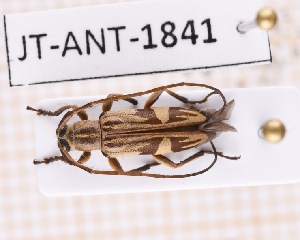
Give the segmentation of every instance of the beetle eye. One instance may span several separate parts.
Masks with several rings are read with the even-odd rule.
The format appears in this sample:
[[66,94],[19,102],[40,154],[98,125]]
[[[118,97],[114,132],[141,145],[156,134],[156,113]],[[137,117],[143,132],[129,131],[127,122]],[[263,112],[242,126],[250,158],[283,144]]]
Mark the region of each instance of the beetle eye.
[[60,139],[59,142],[65,149],[68,153],[70,150],[70,146],[68,142],[69,141],[67,141],[64,139]]
[[59,132],[59,137],[62,137],[66,134],[67,130],[67,125],[65,125],[63,129]]

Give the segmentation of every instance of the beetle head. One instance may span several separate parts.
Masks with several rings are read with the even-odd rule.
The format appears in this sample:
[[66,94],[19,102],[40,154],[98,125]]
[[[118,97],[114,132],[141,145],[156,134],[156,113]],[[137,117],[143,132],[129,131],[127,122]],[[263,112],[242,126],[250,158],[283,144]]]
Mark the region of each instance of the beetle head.
[[68,152],[71,150],[72,142],[72,138],[73,134],[72,133],[72,127],[65,125],[63,128],[58,131],[57,136],[58,140],[58,144],[59,148],[63,148],[64,149]]

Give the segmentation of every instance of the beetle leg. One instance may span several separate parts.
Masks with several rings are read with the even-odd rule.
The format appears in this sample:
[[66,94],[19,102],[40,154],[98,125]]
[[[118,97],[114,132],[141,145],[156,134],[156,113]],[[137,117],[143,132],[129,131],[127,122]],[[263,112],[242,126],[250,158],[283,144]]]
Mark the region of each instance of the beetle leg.
[[149,170],[151,167],[162,165],[160,163],[156,162],[153,163],[147,164],[143,166],[136,169],[131,170],[128,172],[141,172]]
[[177,168],[182,166],[194,160],[195,159],[200,157],[206,154],[215,154],[226,159],[232,160],[236,160],[240,159],[240,155],[239,157],[232,157],[224,155],[222,152],[216,152],[209,150],[200,150],[200,151],[189,157],[179,163],[175,163],[168,158],[162,155],[153,155],[153,156],[157,162],[166,166],[173,168]]
[[89,160],[91,156],[91,152],[87,151],[84,151],[83,153],[77,162],[80,164],[84,164]]
[[[110,166],[114,169],[113,170],[118,172],[119,173],[124,173],[124,171],[119,162],[116,158],[108,158]],[[160,163],[156,162],[148,164],[147,164],[143,166],[136,169],[133,169],[127,172],[126,170],[127,173],[134,172],[141,172],[149,170],[150,168],[156,166],[160,165]]]
[[189,104],[200,104],[205,103],[208,99],[210,97],[213,95],[218,94],[216,91],[214,91],[210,93],[203,99],[199,101],[193,101],[189,100],[186,98],[168,89],[164,90],[170,95],[177,99],[178,100],[184,103]]
[[[25,109],[37,112],[37,115],[48,116],[58,116],[64,112],[64,111],[68,109],[72,109],[74,110],[80,107],[77,106],[75,105],[66,105],[60,108],[55,111],[49,111],[42,109],[35,109],[29,106]],[[85,110],[83,110],[77,113],[78,117],[79,116],[81,120],[88,120],[88,116]]]
[[[221,152],[216,152],[216,156],[217,155],[223,158],[230,160],[238,160],[242,157],[240,156],[235,156],[233,157],[225,155]],[[207,150],[203,150],[205,154],[215,154],[213,151]]]
[[118,172],[119,173],[123,173],[124,171],[121,166],[119,162],[116,158],[112,158],[108,157],[109,164],[113,169],[114,170]]
[[[104,102],[102,106],[102,108],[103,112],[107,111],[111,111],[110,110],[112,107],[114,101],[107,101],[109,102]],[[126,99],[122,99],[122,100],[132,103],[133,105],[137,105],[138,103],[138,101],[136,99],[132,98],[128,98]],[[108,98],[117,97],[119,96],[122,96],[122,94],[110,94],[106,97]]]
[[[214,166],[217,161],[217,155],[228,158],[222,154],[217,152],[215,147],[213,143],[211,142],[210,142],[212,146],[213,150],[214,151],[209,151],[201,150],[207,152],[205,153],[213,154],[215,158],[213,162],[206,168],[200,171],[192,173],[181,175],[165,175],[146,173],[140,172],[142,171],[137,171],[133,170],[128,172],[116,171],[110,171],[96,170],[80,164],[72,159],[72,158],[69,154],[65,149],[60,149],[62,154],[63,155],[56,158],[60,158],[57,160],[62,160],[67,163],[71,165],[75,166],[91,174],[117,175],[132,176],[141,176],[157,178],[182,178],[196,176],[204,173],[208,171]],[[197,153],[190,157],[191,158],[196,159],[195,158],[199,157],[201,151]],[[117,160],[118,159],[112,159],[109,161],[116,163],[117,165],[119,164]],[[148,165],[152,166],[154,166],[157,164],[153,163]],[[238,159],[240,157],[234,157],[234,160]],[[144,165],[143,167],[147,168]]]
[[160,97],[164,90],[160,90],[158,91],[157,91],[151,94],[148,98],[144,106],[145,109],[151,108],[151,107],[159,98]]
[[164,91],[169,94],[169,95],[186,104],[200,104],[205,103],[208,99],[208,98],[212,96],[212,95],[219,94],[217,91],[214,91],[210,93],[203,99],[199,101],[194,101],[190,100],[185,97],[178,94],[168,89],[163,89],[165,90],[160,90],[151,94],[146,102],[144,106],[146,109],[151,107],[159,98]]
[[172,161],[168,158],[162,155],[152,155],[157,162],[164,165],[168,167],[175,168],[177,168],[177,164]]

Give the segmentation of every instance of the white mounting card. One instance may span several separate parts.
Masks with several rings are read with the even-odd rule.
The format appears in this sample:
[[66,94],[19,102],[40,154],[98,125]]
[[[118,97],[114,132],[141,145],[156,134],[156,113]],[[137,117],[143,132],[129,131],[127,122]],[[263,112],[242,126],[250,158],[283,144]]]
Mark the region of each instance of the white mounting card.
[[270,63],[272,60],[267,32],[258,28],[252,30],[244,34],[237,32],[238,23],[255,19],[257,13],[264,5],[263,0],[208,0],[154,0],[128,3],[111,4],[95,6],[8,15],[4,16],[4,22],[9,73],[11,86],[15,86],[54,82],[91,79],[142,74],[146,74],[197,69],[206,69],[247,64]]
[[[213,141],[218,151],[230,156],[237,156],[241,155],[241,159],[233,161],[219,157],[214,167],[204,174],[192,177],[176,179],[161,179],[145,177],[123,176],[94,175],[60,161],[47,164],[37,165],[38,179],[41,192],[48,196],[94,194],[155,191],[227,187],[293,183],[300,181],[299,146],[298,148],[300,113],[300,93],[298,89],[290,87],[247,89],[236,89],[223,91],[228,101],[235,100],[235,107],[228,123],[236,128],[238,132],[223,133]],[[61,117],[55,117],[37,116],[35,120],[36,140],[36,159],[41,160],[45,158],[61,155],[57,146],[56,129]],[[205,155],[177,169],[172,169],[165,166],[156,166],[146,172],[150,173],[176,175],[196,172],[206,168],[211,164],[214,158],[212,155]],[[271,144],[259,136],[259,131],[262,125],[270,119],[279,119],[284,123],[287,131],[285,138],[279,144]],[[53,111],[66,104],[74,104],[81,106],[91,101],[101,99],[106,96],[93,97],[55,99],[42,101],[38,107]],[[153,157],[148,155],[117,158],[125,171],[137,168],[154,161]],[[103,170],[112,170],[108,163],[107,158],[102,155],[100,151],[93,151],[91,158],[85,165],[93,168]],[[179,162],[202,149],[212,150],[209,143],[186,151],[166,155],[175,162]],[[174,106],[185,106],[169,95],[163,94],[153,107]],[[135,108],[143,108],[147,95],[137,98],[139,104],[133,108],[129,102],[119,101],[114,103],[112,110]],[[196,107],[212,109],[219,109],[222,104],[218,97],[213,97],[206,103]],[[181,94],[191,100],[199,100],[206,96],[207,91],[188,91]],[[91,119],[98,119],[101,112],[101,104],[86,111]],[[73,151],[70,155],[77,160],[83,152]],[[71,122],[80,121],[76,115]]]

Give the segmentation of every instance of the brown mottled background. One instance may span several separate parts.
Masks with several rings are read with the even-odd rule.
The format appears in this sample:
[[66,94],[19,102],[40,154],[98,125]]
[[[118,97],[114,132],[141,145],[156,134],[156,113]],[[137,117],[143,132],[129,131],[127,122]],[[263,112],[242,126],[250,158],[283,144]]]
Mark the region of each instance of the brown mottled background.
[[[293,240],[300,239],[300,184],[184,191],[124,194],[51,198],[44,197],[38,190],[36,172],[32,164],[32,160],[35,154],[33,122],[34,115],[24,111],[27,105],[35,105],[40,99],[85,95],[103,95],[111,92],[124,93],[144,90],[164,84],[184,81],[205,82],[220,88],[251,87],[278,85],[287,85],[300,86],[300,0],[269,0],[265,3],[274,7],[278,12],[280,19],[280,25],[270,33],[270,37],[274,61],[271,65],[222,69],[207,73],[199,72],[166,74],[80,82],[75,82],[15,88],[9,88],[3,29],[0,32],[0,175],[0,240],[30,239],[40,239],[102,239],[151,240],[155,239],[236,240],[286,239]],[[88,0],[0,0],[0,13],[4,14],[116,2],[122,1]]]

